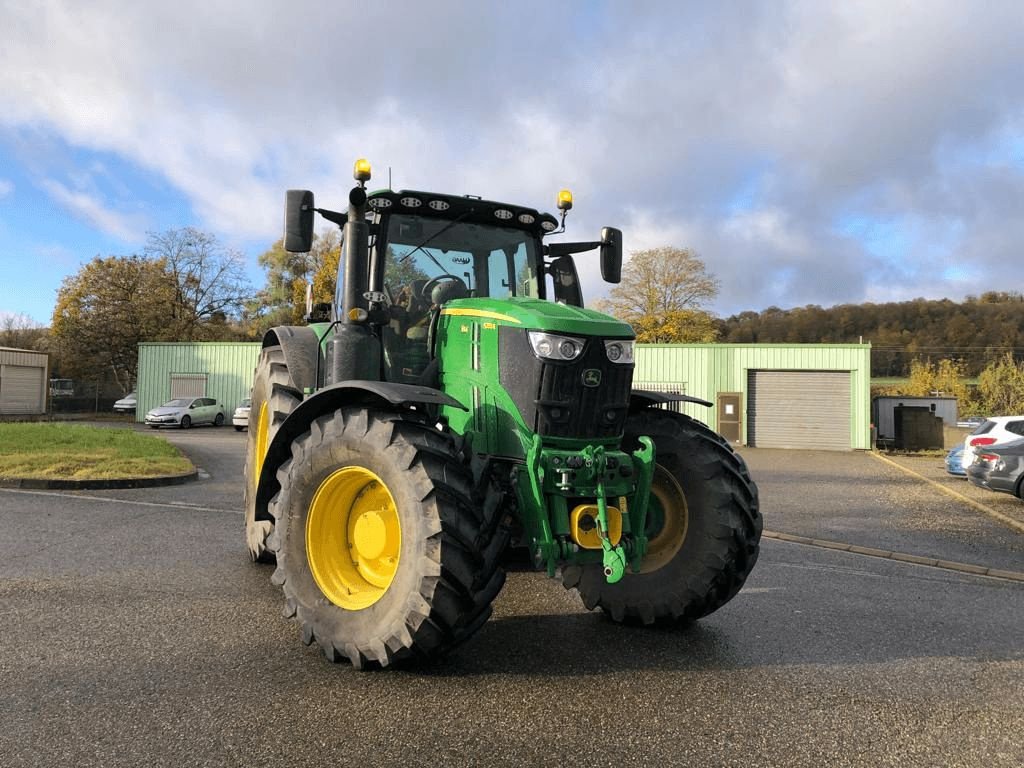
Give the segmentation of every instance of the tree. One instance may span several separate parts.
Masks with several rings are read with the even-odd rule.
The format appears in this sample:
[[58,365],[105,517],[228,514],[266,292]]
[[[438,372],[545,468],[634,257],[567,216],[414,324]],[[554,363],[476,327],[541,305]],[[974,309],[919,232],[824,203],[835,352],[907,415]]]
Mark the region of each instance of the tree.
[[595,303],[595,307],[634,325],[638,342],[711,342],[717,338],[718,331],[713,317],[701,307],[718,294],[719,281],[708,273],[702,260],[691,249],[662,247],[632,253],[630,260],[623,267],[622,281],[611,290],[608,298]]
[[0,313],[0,347],[7,347],[23,349],[42,349],[45,343],[46,329],[24,314],[18,313]]
[[630,321],[639,342],[644,343],[713,343],[717,338],[718,330],[714,319],[709,313],[699,310],[674,310],[658,315],[645,315]]
[[961,400],[966,399],[967,387],[965,380],[965,364],[959,360],[942,359],[935,363],[915,358],[911,364],[909,380],[901,387],[901,393],[910,396],[931,396],[956,397]]
[[261,335],[267,329],[276,325],[301,324],[305,311],[306,285],[313,285],[313,303],[328,302],[333,300],[340,253],[340,230],[332,228],[314,236],[312,249],[307,253],[289,253],[284,248],[282,239],[277,241],[267,251],[260,255],[258,261],[267,271],[266,285],[246,306],[246,316],[253,335]]
[[143,341],[174,340],[174,330],[167,322],[177,303],[177,285],[161,260],[153,261],[138,256],[102,258],[98,256],[73,275],[63,278],[53,315],[51,333],[54,353],[63,361],[62,373],[76,378],[99,379],[109,370],[124,393],[129,392],[136,380],[138,355],[136,346]]
[[251,288],[244,275],[244,258],[239,252],[227,249],[212,235],[191,227],[149,234],[144,253],[149,260],[162,263],[173,280],[175,289],[170,315],[166,318],[175,339],[180,341],[209,340],[220,337],[219,329],[224,328],[228,319],[238,317],[251,295]]
[[1024,362],[1016,362],[1011,354],[1007,353],[1002,358],[986,367],[979,375],[977,390],[980,402],[985,412],[995,415],[1007,415],[1024,413]]

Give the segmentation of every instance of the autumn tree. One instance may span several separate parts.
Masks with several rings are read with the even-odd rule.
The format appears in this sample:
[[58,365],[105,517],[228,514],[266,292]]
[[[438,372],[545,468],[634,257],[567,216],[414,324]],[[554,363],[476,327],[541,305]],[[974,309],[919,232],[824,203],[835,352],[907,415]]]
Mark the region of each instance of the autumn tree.
[[109,371],[124,392],[129,392],[136,380],[139,342],[174,340],[174,330],[167,322],[177,302],[177,286],[162,260],[150,260],[138,256],[101,258],[97,256],[74,275],[65,277],[59,289],[51,327],[53,350],[62,361],[62,374],[76,378],[100,379]]
[[596,308],[632,324],[640,343],[703,343],[716,341],[717,328],[713,317],[702,307],[718,295],[719,281],[708,273],[702,260],[689,248],[662,247],[634,252],[623,267],[622,281],[611,290],[608,298],[594,303]]
[[244,257],[239,252],[226,248],[212,235],[190,227],[149,234],[144,253],[149,260],[163,265],[174,284],[174,295],[170,313],[165,319],[174,338],[181,341],[212,340],[219,338],[228,320],[239,316],[252,292],[249,284],[244,275]]
[[909,380],[901,388],[901,393],[910,396],[928,396],[955,397],[962,402],[966,402],[968,395],[966,380],[966,367],[962,360],[942,359],[936,362],[917,359],[912,361]]
[[266,284],[246,306],[247,321],[254,335],[260,335],[265,330],[276,325],[300,324],[303,320],[305,309],[306,285],[312,285],[313,303],[328,302],[333,300],[340,253],[340,230],[330,229],[314,236],[312,249],[306,253],[289,253],[284,248],[283,239],[277,241],[257,259],[267,272]]
[[981,372],[978,379],[978,397],[985,412],[996,415],[1010,415],[1024,413],[1024,362],[1015,361],[1011,353],[1007,353],[1000,359],[992,363]]

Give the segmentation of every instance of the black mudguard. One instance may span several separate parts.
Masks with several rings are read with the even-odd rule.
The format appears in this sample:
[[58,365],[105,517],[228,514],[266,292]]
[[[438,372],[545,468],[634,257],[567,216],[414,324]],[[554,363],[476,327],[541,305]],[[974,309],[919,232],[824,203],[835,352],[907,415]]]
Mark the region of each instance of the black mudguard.
[[264,348],[279,345],[282,349],[290,377],[298,390],[303,391],[316,388],[317,362],[319,346],[319,340],[314,330],[305,326],[281,326],[270,329],[265,335],[262,344]]
[[269,502],[280,489],[276,471],[291,455],[290,446],[295,439],[307,431],[314,420],[321,415],[354,405],[370,406],[385,410],[410,410],[417,407],[438,406],[445,405],[467,410],[466,406],[445,393],[433,388],[409,384],[363,380],[349,380],[325,388],[306,398],[283,422],[268,447],[256,493],[256,520],[272,520],[267,510]]
[[707,407],[713,407],[713,403],[699,398],[683,394],[659,392],[644,390],[632,390],[630,398],[629,412],[635,412],[650,407],[672,402],[688,402],[697,404]]

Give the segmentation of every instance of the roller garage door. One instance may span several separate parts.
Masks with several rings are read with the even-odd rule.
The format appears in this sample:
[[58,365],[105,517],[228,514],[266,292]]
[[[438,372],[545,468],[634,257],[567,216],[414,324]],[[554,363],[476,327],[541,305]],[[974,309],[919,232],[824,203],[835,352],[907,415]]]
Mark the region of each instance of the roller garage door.
[[748,444],[757,447],[795,448],[838,450],[850,450],[850,373],[846,371],[750,371],[748,375]]
[[208,374],[180,374],[172,373],[170,376],[170,395],[171,399],[178,398],[201,397],[206,396],[206,390]]
[[0,413],[11,414],[40,414],[45,412],[45,390],[43,386],[44,367],[4,365],[0,367]]

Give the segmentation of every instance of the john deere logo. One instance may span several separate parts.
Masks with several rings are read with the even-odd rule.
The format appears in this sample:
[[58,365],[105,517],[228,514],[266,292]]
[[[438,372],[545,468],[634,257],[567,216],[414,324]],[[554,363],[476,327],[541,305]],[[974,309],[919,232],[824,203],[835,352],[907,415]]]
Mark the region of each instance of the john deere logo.
[[597,369],[584,369],[582,376],[582,381],[585,387],[596,387],[600,385],[601,381],[601,371]]

